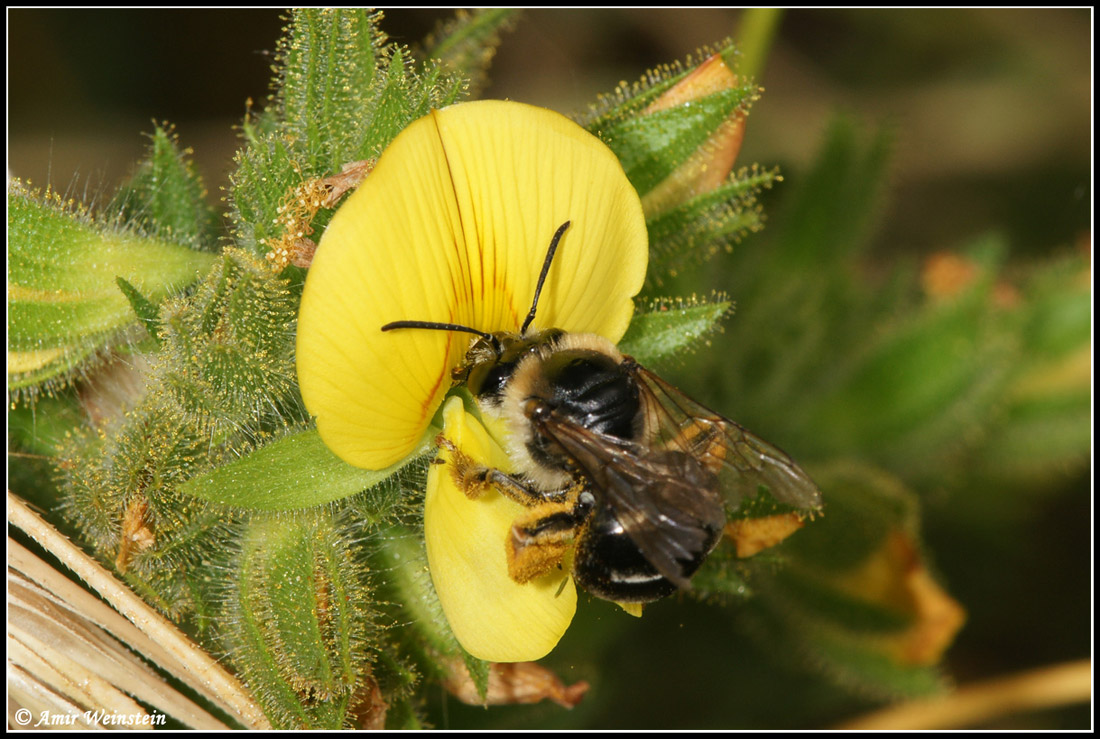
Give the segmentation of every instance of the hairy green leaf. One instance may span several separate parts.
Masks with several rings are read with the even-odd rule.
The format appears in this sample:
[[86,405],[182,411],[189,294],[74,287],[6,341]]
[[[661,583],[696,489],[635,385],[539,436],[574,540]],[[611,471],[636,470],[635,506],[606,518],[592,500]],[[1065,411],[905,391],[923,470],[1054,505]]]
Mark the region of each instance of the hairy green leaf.
[[454,19],[443,23],[424,41],[422,55],[426,59],[439,59],[446,67],[458,70],[469,80],[468,94],[475,95],[487,84],[488,68],[497,48],[501,42],[501,34],[511,29],[517,20],[519,10],[505,8],[489,8],[469,11],[458,10]]
[[365,573],[354,557],[352,545],[327,510],[289,516],[255,516],[248,521],[240,541],[241,551],[232,564],[233,582],[223,616],[223,631],[234,663],[278,728],[318,728],[337,729],[354,724],[350,712],[357,693],[370,676],[369,652],[375,628],[371,619],[371,595],[365,581]]
[[631,323],[619,346],[623,352],[632,356],[644,365],[649,364],[687,349],[708,334],[718,329],[721,320],[731,311],[732,305],[729,301],[719,298],[712,302],[695,300],[683,301],[655,301],[634,315]]
[[412,454],[389,468],[375,471],[354,467],[336,457],[324,444],[315,429],[291,434],[265,445],[248,455],[189,480],[181,488],[181,492],[209,501],[241,509],[275,511],[309,508],[339,500],[384,483],[408,465],[433,448],[439,428],[429,428],[421,443]]
[[746,106],[757,93],[755,86],[748,85],[718,92],[700,98],[689,105],[683,105],[626,119],[599,129],[598,133],[619,158],[628,177],[640,194],[646,194],[702,146],[705,141],[738,110]]
[[140,291],[153,304],[191,284],[213,262],[213,256],[161,240],[147,238],[115,228],[103,227],[50,193],[40,197],[15,184],[8,189],[9,240],[8,297],[9,384],[15,388],[28,388],[48,381],[65,380],[84,361],[107,348],[134,342],[139,324],[128,299],[115,281],[120,277]]
[[720,54],[729,64],[736,53],[732,42],[728,39],[712,48],[704,46],[682,63],[676,61],[648,72],[638,81],[629,86],[620,86],[613,93],[602,95],[582,124],[591,131],[598,134],[608,128],[636,116],[665,92],[691,74],[699,64],[714,54]]
[[180,148],[177,135],[172,127],[158,125],[150,136],[151,142],[147,158],[139,164],[132,176],[117,192],[108,210],[129,226],[139,228],[151,236],[205,251],[216,251],[218,244],[218,217],[216,212],[206,201],[206,190],[190,159],[191,151]]

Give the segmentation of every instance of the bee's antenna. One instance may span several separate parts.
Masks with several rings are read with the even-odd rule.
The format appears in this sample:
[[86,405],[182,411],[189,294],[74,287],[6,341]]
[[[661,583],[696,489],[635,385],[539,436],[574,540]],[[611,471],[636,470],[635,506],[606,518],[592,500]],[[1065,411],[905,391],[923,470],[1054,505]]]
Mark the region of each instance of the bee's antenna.
[[498,355],[503,351],[498,339],[491,334],[474,328],[458,324],[412,320],[402,320],[389,323],[381,327],[382,332],[398,329],[414,328],[466,332],[474,334],[490,342]]
[[536,310],[543,285],[546,278],[559,242],[564,232],[570,225],[571,221],[566,221],[557,230],[552,239],[538,279],[531,308],[520,330],[520,335],[525,334],[529,326],[532,322],[536,314]]
[[[382,331],[411,328],[466,332],[474,334],[490,342],[498,356],[504,352],[499,340],[493,334],[470,327],[458,324],[412,320],[401,320],[389,323],[381,327]],[[531,308],[520,330],[521,335],[525,333],[535,317],[537,307],[542,288],[546,278],[558,245],[566,229],[570,226],[571,222],[567,221],[558,228],[553,236],[538,279]]]

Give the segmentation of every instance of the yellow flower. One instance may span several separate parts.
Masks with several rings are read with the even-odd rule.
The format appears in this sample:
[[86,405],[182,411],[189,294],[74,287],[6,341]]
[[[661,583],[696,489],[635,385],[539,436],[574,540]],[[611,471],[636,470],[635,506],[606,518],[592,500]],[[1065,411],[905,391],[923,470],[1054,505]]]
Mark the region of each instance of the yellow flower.
[[[297,362],[302,396],[326,444],[347,463],[378,470],[401,460],[417,447],[451,386],[452,370],[461,363],[472,338],[466,333],[425,330],[380,331],[383,325],[400,319],[455,323],[486,331],[518,331],[528,311],[550,239],[561,224],[569,221],[541,296],[532,329],[555,327],[568,331],[597,333],[617,342],[628,325],[647,264],[648,248],[642,206],[614,154],[593,136],[558,113],[518,103],[482,100],[437,110],[411,124],[390,144],[365,182],[336,213],[320,241],[304,289],[298,323]],[[473,655],[493,661],[535,660],[552,649],[572,618],[576,597],[571,581],[559,592],[562,576],[522,586],[508,580],[504,540],[520,506],[491,492],[471,501],[456,485],[448,464],[432,466],[426,499],[425,523],[429,565],[443,608],[458,639]],[[502,428],[490,433],[454,399],[444,413],[444,435],[465,454],[487,466],[508,467]]]

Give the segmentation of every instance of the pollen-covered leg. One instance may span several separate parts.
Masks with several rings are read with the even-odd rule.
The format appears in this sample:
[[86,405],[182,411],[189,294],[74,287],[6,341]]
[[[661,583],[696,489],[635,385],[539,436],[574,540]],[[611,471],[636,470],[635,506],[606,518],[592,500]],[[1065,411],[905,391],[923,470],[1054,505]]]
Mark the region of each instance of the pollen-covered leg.
[[476,499],[488,489],[495,489],[503,495],[516,502],[527,507],[538,506],[555,497],[560,497],[562,493],[542,493],[529,487],[519,480],[497,469],[480,464],[457,448],[454,444],[443,436],[438,436],[437,441],[440,447],[447,450],[451,458],[452,472],[457,487],[472,499]]
[[575,501],[546,503],[532,509],[514,521],[506,545],[509,576],[518,583],[525,583],[549,572],[560,565],[565,554],[572,542],[576,530],[584,518],[577,514]]
[[[470,499],[475,499],[481,496],[490,486],[488,479],[489,468],[476,462],[468,455],[464,453],[452,442],[440,434],[436,440],[441,449],[446,450],[450,456],[451,472],[456,486]],[[436,461],[442,463],[442,458]]]

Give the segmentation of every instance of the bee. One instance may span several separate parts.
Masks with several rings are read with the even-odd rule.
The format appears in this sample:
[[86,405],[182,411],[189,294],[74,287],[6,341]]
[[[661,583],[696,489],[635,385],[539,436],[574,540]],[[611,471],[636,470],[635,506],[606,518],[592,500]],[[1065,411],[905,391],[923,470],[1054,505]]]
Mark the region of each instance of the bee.
[[409,320],[386,324],[381,330],[426,329],[466,332],[476,336],[455,374],[455,383],[465,383],[484,414],[503,420],[510,432],[509,452],[516,474],[479,466],[441,436],[439,442],[451,451],[458,483],[472,498],[486,485],[527,507],[514,522],[505,543],[510,576],[521,584],[559,567],[570,546],[575,546],[571,572],[577,584],[594,596],[621,603],[647,603],[689,587],[689,580],[720,541],[728,509],[735,511],[765,488],[776,501],[802,511],[821,507],[820,493],[810,478],[787,454],[732,421],[694,401],[620,351],[612,342],[598,335],[568,333],[559,329],[531,330],[541,291],[562,235],[570,225],[568,221],[556,230],[545,257],[530,309],[518,333],[490,332],[456,324]]

